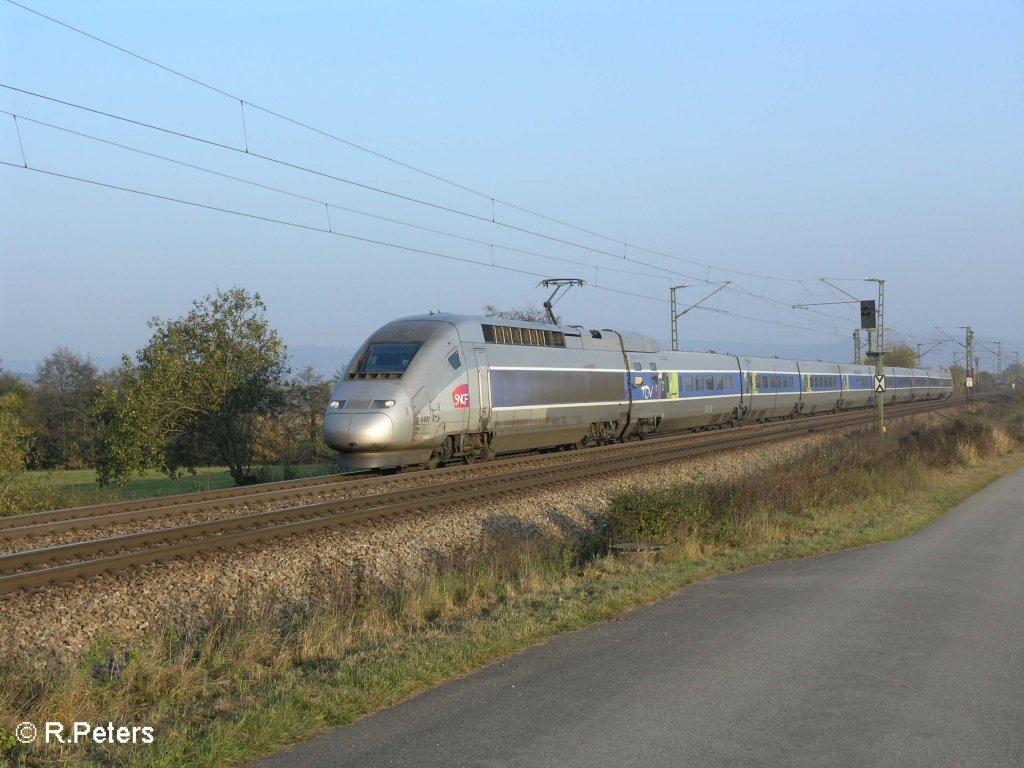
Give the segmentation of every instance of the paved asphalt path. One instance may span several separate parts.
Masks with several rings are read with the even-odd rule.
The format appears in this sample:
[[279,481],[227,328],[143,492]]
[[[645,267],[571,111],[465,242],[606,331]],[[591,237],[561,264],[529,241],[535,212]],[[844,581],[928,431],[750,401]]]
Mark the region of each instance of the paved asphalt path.
[[559,638],[348,727],[342,728],[258,764],[263,768],[305,768],[315,766],[408,766],[417,768],[471,766],[633,766],[821,766],[1024,767],[1024,469],[992,485],[921,532],[897,542],[815,558],[772,564],[693,585],[671,599],[634,611],[622,619]]

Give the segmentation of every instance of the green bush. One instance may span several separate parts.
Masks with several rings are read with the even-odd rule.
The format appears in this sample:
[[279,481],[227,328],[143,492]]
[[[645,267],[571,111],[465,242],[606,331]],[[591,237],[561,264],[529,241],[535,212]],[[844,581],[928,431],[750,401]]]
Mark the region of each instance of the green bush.
[[624,542],[665,541],[672,539],[698,537],[713,540],[720,540],[728,535],[734,516],[745,504],[743,489],[734,484],[722,483],[709,484],[688,483],[656,489],[637,489],[613,497],[610,514],[608,532],[611,543]]
[[985,458],[998,455],[1008,436],[1017,448],[1024,444],[1024,415],[1017,411],[1008,420],[1004,410],[996,408],[930,423],[922,421],[893,421],[884,440],[873,431],[834,435],[790,462],[774,467],[769,477],[757,473],[734,480],[709,483],[683,483],[655,489],[639,488],[618,494],[612,500],[608,530],[609,543],[652,541],[700,541],[733,544],[738,524],[753,515],[768,512],[807,517],[844,499],[903,494],[921,480],[920,467],[943,469],[969,464],[973,457]]

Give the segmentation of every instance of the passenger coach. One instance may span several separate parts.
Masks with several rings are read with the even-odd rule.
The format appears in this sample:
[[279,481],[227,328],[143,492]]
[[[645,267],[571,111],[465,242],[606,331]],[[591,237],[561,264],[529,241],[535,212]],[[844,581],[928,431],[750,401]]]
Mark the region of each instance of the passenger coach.
[[[339,452],[342,467],[379,468],[473,459],[503,452],[600,444],[672,430],[700,428],[873,405],[873,371],[872,367],[704,353],[662,351],[655,340],[635,333],[440,314],[404,318],[385,325],[362,345],[336,386],[324,420],[326,444]],[[886,403],[950,395],[952,385],[947,372],[889,368]]]

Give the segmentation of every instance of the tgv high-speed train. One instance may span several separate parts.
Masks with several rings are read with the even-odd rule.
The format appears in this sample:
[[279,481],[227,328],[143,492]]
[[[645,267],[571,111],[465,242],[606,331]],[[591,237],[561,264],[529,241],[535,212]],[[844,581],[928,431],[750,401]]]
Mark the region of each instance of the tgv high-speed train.
[[[654,339],[633,333],[434,313],[400,319],[381,327],[361,346],[335,388],[324,421],[325,442],[340,453],[339,465],[346,468],[387,468],[472,460],[503,452],[600,444],[674,430],[692,429],[874,405],[874,367],[868,366],[662,350]],[[948,371],[886,367],[885,403],[951,396],[953,385]]]

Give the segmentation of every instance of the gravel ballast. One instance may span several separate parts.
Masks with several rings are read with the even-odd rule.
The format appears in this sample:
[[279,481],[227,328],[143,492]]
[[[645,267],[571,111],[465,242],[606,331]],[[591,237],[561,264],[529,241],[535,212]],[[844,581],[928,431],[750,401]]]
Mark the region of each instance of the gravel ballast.
[[584,543],[601,534],[611,494],[630,488],[684,481],[718,480],[767,471],[826,438],[816,433],[773,445],[730,450],[554,489],[514,493],[486,503],[450,506],[396,519],[379,520],[180,561],[156,563],[71,584],[0,596],[0,657],[11,663],[49,667],[75,661],[101,637],[120,648],[129,647],[150,632],[201,626],[235,606],[260,605],[280,613],[314,602],[328,584],[353,583],[366,593],[385,591],[433,573],[439,565],[468,552],[478,552],[507,536]]

